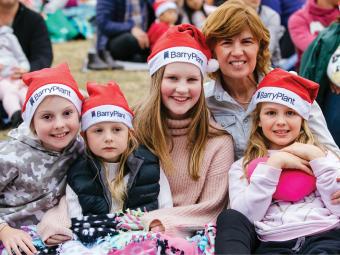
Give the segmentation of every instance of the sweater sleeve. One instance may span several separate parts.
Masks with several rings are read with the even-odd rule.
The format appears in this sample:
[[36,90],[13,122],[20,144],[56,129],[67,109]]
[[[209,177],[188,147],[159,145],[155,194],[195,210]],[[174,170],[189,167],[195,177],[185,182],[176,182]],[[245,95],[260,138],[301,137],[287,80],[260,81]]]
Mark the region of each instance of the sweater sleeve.
[[162,168],[160,170],[160,178],[159,182],[160,188],[160,192],[158,198],[159,209],[160,208],[169,208],[173,207],[173,204],[171,192],[169,183],[165,174]]
[[292,42],[294,43],[295,47],[304,52],[312,41],[316,38],[317,34],[311,34],[309,26],[310,26],[309,22],[303,17],[303,9],[300,10],[296,12],[297,13],[292,14],[288,21],[288,26],[289,32],[291,36]]
[[83,216],[82,211],[82,209],[77,195],[69,185],[67,185],[66,188],[66,198],[67,210],[70,218],[79,217],[79,216]]
[[228,136],[227,136],[216,150],[207,173],[206,179],[199,200],[196,204],[184,205],[171,208],[165,208],[150,212],[143,216],[142,220],[146,226],[150,226],[150,223],[155,220],[159,220],[165,228],[165,233],[172,236],[185,237],[191,235],[193,231],[203,229],[205,225],[216,220],[217,217],[227,203],[228,171],[234,159],[232,139]]
[[313,102],[308,122],[308,124],[313,134],[317,137],[318,141],[329,149],[336,153],[338,155],[340,155],[340,151],[334,140],[327,127],[326,121],[322,112],[319,106],[315,100],[314,103]]
[[335,192],[340,190],[340,183],[335,180],[340,177],[340,162],[338,158],[330,152],[329,152],[326,157],[318,158],[310,161],[310,165],[317,179],[316,186],[317,184],[317,189],[320,194],[323,201],[328,209],[335,215],[340,216],[340,206],[337,204],[331,204],[331,195]]
[[244,171],[242,165],[243,157],[232,165],[229,172],[229,178],[230,186],[229,184],[230,207],[244,214],[251,222],[258,221],[263,219],[271,203],[273,195],[276,189],[281,173],[281,169],[274,168],[260,162],[254,170],[249,183],[247,179],[244,175]]
[[52,208],[46,212],[40,222],[37,226],[37,231],[43,241],[46,241],[50,237],[57,234],[62,235],[68,236],[72,238],[73,236],[71,229],[70,230],[71,225],[71,221],[69,217],[67,211],[67,207],[66,198],[64,195],[60,200],[58,205]]

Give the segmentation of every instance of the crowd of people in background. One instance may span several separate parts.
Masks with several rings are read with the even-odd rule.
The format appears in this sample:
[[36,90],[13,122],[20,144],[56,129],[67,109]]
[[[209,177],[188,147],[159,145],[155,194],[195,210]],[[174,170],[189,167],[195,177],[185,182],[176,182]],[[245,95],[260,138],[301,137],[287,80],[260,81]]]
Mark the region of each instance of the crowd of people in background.
[[[1,142],[0,157],[0,254],[54,254],[58,246],[63,247],[62,254],[80,254],[81,243],[94,243],[101,238],[112,245],[104,254],[127,254],[135,249],[162,254],[264,254],[283,253],[291,254],[340,253],[339,237],[340,215],[340,114],[337,107],[340,101],[340,0],[332,0],[61,0],[0,0],[0,130],[10,129],[8,141]],[[92,71],[123,69],[122,62],[143,63],[148,66],[151,79],[148,97],[135,106],[130,107],[118,84],[112,80],[106,84],[88,83],[85,95],[79,89],[66,63],[51,68],[53,59],[52,44],[76,39],[92,40],[85,66]],[[78,239],[74,246],[66,246],[75,235]]]

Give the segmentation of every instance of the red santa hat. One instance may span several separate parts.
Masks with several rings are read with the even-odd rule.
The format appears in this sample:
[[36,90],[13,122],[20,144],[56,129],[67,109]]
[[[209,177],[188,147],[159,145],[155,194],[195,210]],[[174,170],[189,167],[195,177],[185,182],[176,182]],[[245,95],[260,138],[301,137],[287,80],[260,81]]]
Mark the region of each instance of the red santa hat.
[[259,84],[255,93],[253,97],[253,101],[252,105],[263,102],[269,102],[281,104],[286,106],[294,110],[305,119],[307,120],[309,116],[312,104],[316,97],[318,92],[319,86],[318,84],[314,82],[292,73],[285,71],[281,69],[277,68],[272,71],[268,74],[265,77]]
[[166,11],[170,9],[174,9],[177,10],[177,6],[174,1],[168,0],[156,0],[153,5],[154,11],[157,18],[158,18]]
[[218,63],[216,59],[211,59],[212,55],[210,50],[205,42],[205,38],[201,31],[193,25],[189,24],[182,24],[169,28],[165,34],[161,36],[152,49],[152,51],[148,58],[148,62],[150,75],[152,75],[161,67],[174,62],[182,62],[191,63],[199,67],[202,73],[209,72],[215,72],[218,68]]
[[80,114],[81,110],[82,102],[84,98],[78,88],[78,85],[71,74],[67,64],[65,63],[57,66],[53,68],[46,68],[36,71],[24,74],[22,78],[24,83],[29,87],[27,92],[25,101],[22,108],[22,116],[25,123],[29,126],[34,115],[35,111],[41,102],[48,96],[59,96],[67,99],[73,103]]
[[118,84],[111,80],[107,85],[102,85],[95,83],[87,83],[87,90],[90,97],[83,102],[81,127],[82,131],[86,131],[89,127],[97,123],[109,121],[110,122],[119,122],[123,123],[130,128],[134,128],[132,126],[133,113],[129,107],[127,102]]

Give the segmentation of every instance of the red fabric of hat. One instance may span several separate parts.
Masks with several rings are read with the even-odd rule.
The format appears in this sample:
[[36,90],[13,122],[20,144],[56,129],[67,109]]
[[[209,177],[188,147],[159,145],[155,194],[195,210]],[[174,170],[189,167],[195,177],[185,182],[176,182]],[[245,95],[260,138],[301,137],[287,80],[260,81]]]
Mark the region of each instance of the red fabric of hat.
[[202,73],[209,72],[213,72],[217,70],[218,66],[217,60],[211,59],[212,54],[205,41],[205,37],[201,31],[193,25],[189,24],[182,24],[169,28],[167,32],[161,36],[154,46],[151,53],[148,58],[148,62],[150,75],[154,74],[159,68],[173,62],[182,62],[191,63],[199,67]]
[[177,10],[177,6],[174,1],[170,0],[156,0],[153,5],[153,7],[156,17],[160,17],[160,15],[164,13],[166,11],[170,9],[174,9]]
[[69,100],[74,104],[80,114],[82,102],[84,98],[78,88],[78,85],[74,79],[66,63],[51,68],[46,68],[36,71],[24,74],[22,78],[24,82],[28,87],[25,101],[22,108],[24,122],[29,125],[36,109],[46,96],[60,96],[65,98]]
[[91,82],[87,83],[87,90],[90,97],[83,102],[82,115],[82,131],[86,130],[91,126],[97,123],[109,121],[112,122],[122,122],[130,128],[132,128],[133,111],[129,107],[127,101],[118,84],[111,80],[107,85],[103,85]]
[[305,119],[308,119],[310,112],[311,106],[317,95],[319,87],[317,83],[292,73],[285,71],[281,69],[277,68],[267,74],[264,78],[259,84],[255,93],[253,97],[255,104],[262,102],[269,102],[281,104],[293,109],[298,113]]

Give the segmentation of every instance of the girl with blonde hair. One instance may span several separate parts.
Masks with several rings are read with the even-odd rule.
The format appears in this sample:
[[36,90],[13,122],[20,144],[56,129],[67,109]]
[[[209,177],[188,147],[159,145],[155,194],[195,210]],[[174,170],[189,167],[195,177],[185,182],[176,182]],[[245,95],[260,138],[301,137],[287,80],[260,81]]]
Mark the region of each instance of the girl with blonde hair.
[[161,165],[169,181],[174,204],[173,208],[160,209],[146,214],[143,218],[144,224],[154,231],[162,231],[173,236],[189,236],[196,230],[204,228],[205,224],[215,220],[226,204],[227,200],[227,188],[228,182],[227,173],[234,158],[232,140],[230,136],[211,120],[205,101],[203,89],[203,76],[207,69],[213,68],[210,51],[205,43],[205,38],[197,28],[188,24],[183,24],[172,28],[156,43],[148,60],[151,77],[151,88],[148,97],[136,110],[135,123],[137,139],[159,157]]
[[[340,174],[340,165],[339,158],[326,147],[320,146],[309,129],[307,120],[311,110],[311,106],[316,97],[319,87],[316,83],[280,69],[273,69],[260,83],[254,95],[250,108],[255,108],[250,138],[244,157],[234,163],[229,172],[230,183],[229,187],[230,203],[231,210],[225,211],[225,216],[235,217],[233,209],[243,214],[251,224],[255,225],[255,233],[259,240],[258,246],[253,253],[258,254],[336,254],[340,252],[339,237],[340,211],[338,205],[332,201],[332,194],[338,191],[340,186],[336,179]],[[219,245],[217,252],[222,252],[226,254],[239,253],[246,242],[230,245],[225,241],[223,250]],[[230,235],[230,226],[219,221],[216,227],[226,236]],[[246,254],[251,254],[252,250],[242,250]],[[244,238],[248,238],[249,233],[245,233]]]

